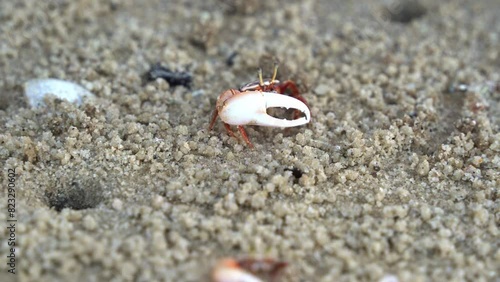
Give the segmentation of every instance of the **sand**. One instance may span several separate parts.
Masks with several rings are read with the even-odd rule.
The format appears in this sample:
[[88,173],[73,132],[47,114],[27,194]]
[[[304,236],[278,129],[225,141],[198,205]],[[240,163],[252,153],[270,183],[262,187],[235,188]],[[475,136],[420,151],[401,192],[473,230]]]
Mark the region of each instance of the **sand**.
[[[2,171],[0,197],[1,281],[208,281],[211,266],[223,257],[268,257],[290,263],[278,281],[377,281],[394,277],[401,281],[499,281],[500,271],[500,132],[500,22],[498,1],[438,1],[407,2],[283,1],[164,1],[47,1],[0,1],[0,158]],[[220,120],[212,131],[207,130],[216,99],[225,90],[255,80],[259,66],[267,77],[272,74],[273,56],[280,60],[279,80],[294,79],[311,108],[312,122],[306,126],[287,129],[246,126],[255,149],[249,149],[242,140],[228,136]],[[80,106],[48,97],[44,108],[31,109],[23,96],[23,83],[31,79],[50,77],[76,82],[98,97]],[[16,169],[16,276],[8,273],[7,185],[9,169]],[[144,75],[154,63],[192,74],[192,87],[174,86],[161,79],[145,83]]]

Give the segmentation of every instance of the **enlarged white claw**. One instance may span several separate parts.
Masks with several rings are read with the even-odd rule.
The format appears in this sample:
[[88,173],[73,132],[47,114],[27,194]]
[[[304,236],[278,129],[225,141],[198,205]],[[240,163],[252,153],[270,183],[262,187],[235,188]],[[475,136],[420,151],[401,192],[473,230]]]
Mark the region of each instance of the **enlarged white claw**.
[[[236,94],[225,102],[219,114],[221,118],[225,123],[233,125],[255,125],[273,127],[281,127],[281,128],[298,126],[306,124],[310,122],[310,110],[304,103],[297,99],[286,95],[269,92],[253,91],[247,91]],[[301,111],[305,116],[294,120],[278,119],[267,114],[267,108],[278,108],[295,109]]]
[[262,124],[257,124],[262,126],[283,127],[291,127],[298,126],[306,124],[310,122],[310,111],[306,104],[299,100],[295,98],[286,95],[268,92],[262,92],[263,95],[266,102],[266,109],[275,107],[279,107],[289,109],[293,109],[298,110],[305,114],[305,116],[297,119],[292,120],[288,120],[275,118],[266,114]]
[[212,281],[215,282],[263,282],[262,280],[251,274],[247,272],[242,269],[224,265],[218,265],[212,274]]

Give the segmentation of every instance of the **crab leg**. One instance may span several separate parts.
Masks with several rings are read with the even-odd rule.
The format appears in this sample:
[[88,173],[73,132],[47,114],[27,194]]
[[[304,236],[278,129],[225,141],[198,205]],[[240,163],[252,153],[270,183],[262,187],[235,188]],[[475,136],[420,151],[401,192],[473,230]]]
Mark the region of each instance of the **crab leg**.
[[224,122],[224,126],[226,130],[231,137],[237,138],[233,131],[232,130],[229,124],[225,123]]
[[243,127],[244,126],[238,125],[240,126],[237,126],[243,138],[250,148],[253,148],[254,147],[252,143],[251,143],[245,130]]
[[209,130],[211,130],[213,127],[217,119],[218,115],[218,111],[216,108],[213,113],[213,115],[209,126]]
[[[252,143],[251,143],[245,130],[243,127],[244,126],[238,126],[238,130],[239,130],[244,140],[248,145],[251,149],[252,148],[254,147]],[[238,138],[234,133],[231,128],[229,124],[225,123],[224,122],[224,126],[226,130],[230,136],[238,139]],[[216,110],[215,110],[213,115],[212,120],[210,124],[209,129],[210,130],[212,129],[218,115],[218,111]]]

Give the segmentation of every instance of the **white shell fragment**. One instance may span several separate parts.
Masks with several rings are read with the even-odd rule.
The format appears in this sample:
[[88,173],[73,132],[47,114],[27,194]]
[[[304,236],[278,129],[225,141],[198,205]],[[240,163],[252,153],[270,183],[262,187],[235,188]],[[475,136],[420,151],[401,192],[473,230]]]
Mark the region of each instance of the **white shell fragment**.
[[44,105],[43,99],[47,95],[53,95],[60,99],[64,99],[72,103],[79,105],[83,102],[83,97],[93,98],[95,97],[90,91],[75,83],[58,79],[46,78],[48,79],[35,79],[27,81],[24,86],[24,91],[30,106],[36,108]]

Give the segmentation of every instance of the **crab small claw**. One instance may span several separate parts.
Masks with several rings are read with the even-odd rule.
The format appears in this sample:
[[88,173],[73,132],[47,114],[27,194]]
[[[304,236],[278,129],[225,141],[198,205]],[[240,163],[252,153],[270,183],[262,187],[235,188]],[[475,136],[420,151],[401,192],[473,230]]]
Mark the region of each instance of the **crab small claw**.
[[[221,118],[225,123],[233,125],[255,125],[273,127],[293,127],[307,124],[310,120],[310,111],[306,104],[295,98],[281,94],[269,92],[253,91],[238,93],[238,94],[224,101],[224,103],[221,107],[219,114]],[[304,113],[304,117],[292,120],[280,119],[271,116],[267,114],[267,108],[282,108],[299,110]]]

